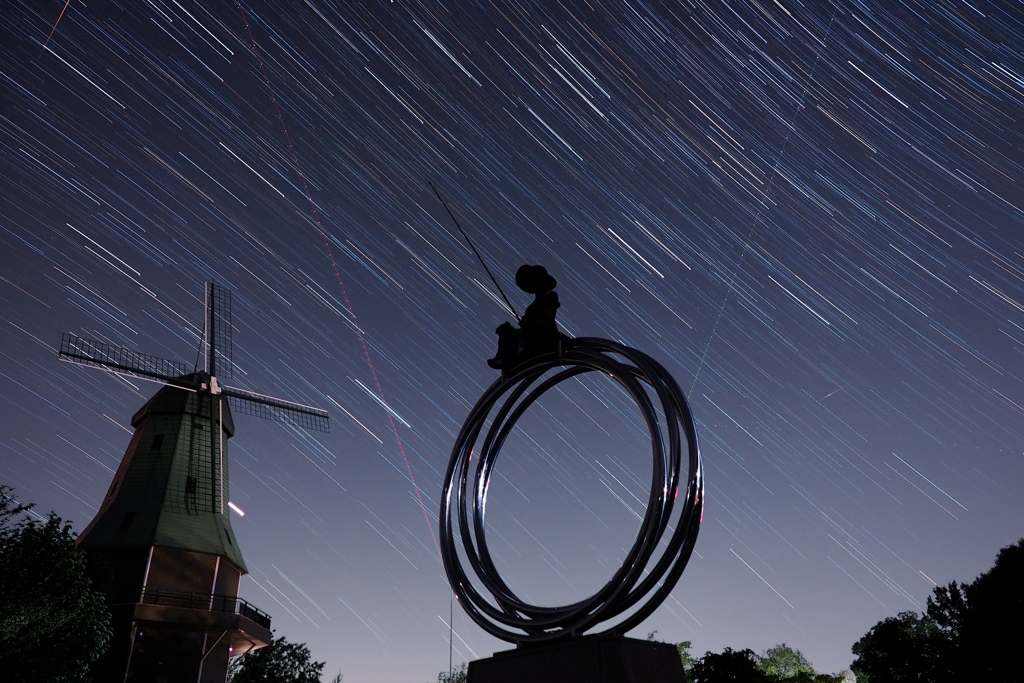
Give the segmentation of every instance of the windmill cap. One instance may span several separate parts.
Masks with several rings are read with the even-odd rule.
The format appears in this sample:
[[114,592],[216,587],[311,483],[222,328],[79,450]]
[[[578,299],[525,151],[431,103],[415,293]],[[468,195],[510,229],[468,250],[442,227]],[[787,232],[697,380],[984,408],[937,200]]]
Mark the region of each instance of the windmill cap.
[[547,272],[545,267],[538,265],[523,265],[518,270],[515,278],[517,286],[525,292],[531,294],[539,294],[548,292],[554,290],[557,284],[556,279]]
[[[200,399],[201,395],[210,396],[209,392],[204,392],[183,388],[192,384],[197,389],[211,380],[208,374],[201,372],[184,375],[176,379],[182,386],[169,384],[158,390],[133,416],[131,423],[136,429],[148,417],[159,414],[176,413],[186,413],[196,415],[209,414],[210,408],[201,406]],[[210,397],[213,402],[222,401],[223,412],[220,416],[221,427],[229,439],[235,432],[232,415],[227,400],[222,397]]]

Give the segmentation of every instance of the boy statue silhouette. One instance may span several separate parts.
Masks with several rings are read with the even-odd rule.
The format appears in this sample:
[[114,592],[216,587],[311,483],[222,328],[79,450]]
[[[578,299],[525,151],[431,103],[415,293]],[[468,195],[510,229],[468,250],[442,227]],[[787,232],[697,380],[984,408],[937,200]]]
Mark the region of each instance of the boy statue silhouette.
[[505,375],[522,362],[537,355],[558,350],[562,340],[568,338],[557,329],[556,314],[560,305],[555,288],[558,282],[541,265],[523,265],[517,271],[515,280],[518,287],[526,293],[534,295],[534,300],[526,309],[517,329],[507,322],[501,324],[496,330],[499,339],[497,355],[487,361],[490,367],[502,370]]

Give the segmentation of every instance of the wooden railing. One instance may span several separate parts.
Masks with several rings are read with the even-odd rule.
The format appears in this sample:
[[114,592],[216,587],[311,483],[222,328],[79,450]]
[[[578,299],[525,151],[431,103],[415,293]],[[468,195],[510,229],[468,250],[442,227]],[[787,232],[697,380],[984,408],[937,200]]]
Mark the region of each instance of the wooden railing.
[[198,593],[177,589],[143,586],[139,602],[145,604],[187,608],[243,615],[263,627],[269,629],[271,621],[270,616],[237,596]]

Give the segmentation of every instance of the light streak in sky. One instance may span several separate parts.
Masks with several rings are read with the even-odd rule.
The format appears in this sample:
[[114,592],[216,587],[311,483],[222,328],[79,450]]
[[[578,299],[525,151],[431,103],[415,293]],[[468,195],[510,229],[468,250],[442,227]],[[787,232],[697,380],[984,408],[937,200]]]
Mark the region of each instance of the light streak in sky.
[[125,105],[112,96],[108,91],[101,87],[92,79],[87,76],[78,69],[70,64],[62,57],[56,53],[49,47],[44,47],[44,51],[50,53],[84,80],[95,88],[105,96],[116,104],[122,109],[126,109]]
[[416,565],[390,540],[368,520],[365,520],[367,525],[372,529],[387,543],[412,566],[416,569]]
[[406,427],[411,429],[413,427],[392,408],[384,402],[384,400],[375,394],[359,380],[355,378],[351,378],[353,382],[359,386],[368,396],[379,404],[392,417],[397,420]]
[[[316,628],[319,628],[319,624],[310,617],[308,613],[301,608],[287,595],[272,582],[268,579],[264,577],[264,581],[272,588],[298,612]],[[294,616],[296,616],[290,610],[288,611]],[[298,621],[298,616],[294,618]],[[291,585],[290,580],[289,583]]]
[[[0,471],[22,499],[84,527],[101,503],[133,431],[129,420],[158,386],[57,364],[53,347],[64,331],[177,360],[195,358],[202,283],[212,277],[234,291],[234,371],[246,383],[332,411],[332,434],[310,436],[238,415],[230,452],[231,499],[247,513],[232,522],[250,571],[242,595],[274,616],[276,628],[353,681],[431,680],[448,664],[448,587],[431,537],[446,460],[467,412],[498,375],[487,367],[497,325],[513,316],[431,194],[428,179],[451,200],[517,311],[530,301],[512,282],[520,263],[542,263],[558,278],[562,329],[571,335],[611,337],[652,354],[689,390],[707,467],[706,523],[687,571],[668,601],[634,635],[693,641],[696,651],[792,644],[829,672],[849,667],[851,644],[879,619],[922,606],[934,584],[971,580],[1024,530],[1024,261],[1023,161],[1024,84],[1018,2],[995,0],[981,14],[969,5],[912,0],[867,11],[845,3],[693,3],[670,13],[663,2],[501,2],[451,11],[418,0],[377,4],[249,2],[45,3],[11,0],[0,15],[0,299],[5,307],[0,348]],[[642,415],[602,380],[554,391],[528,411],[496,468],[488,533],[511,582],[542,598],[609,580],[647,500],[651,462]],[[500,648],[455,608],[459,635],[481,656]],[[794,607],[784,610],[762,581],[747,581],[734,551]],[[475,656],[455,637],[456,655]]]
[[71,0],[66,0],[46,39],[43,44],[42,49],[45,51],[50,41],[60,22],[71,3]]
[[942,488],[940,487],[914,467],[908,463],[904,459],[894,452],[891,454],[921,477],[953,502],[955,503],[965,511],[968,509]]
[[760,574],[732,549],[730,547],[730,552],[756,576],[763,582],[781,599],[792,609],[795,609],[794,605],[791,603]]
[[473,649],[456,631],[449,629],[450,624],[441,615],[437,615],[444,625],[446,629],[450,630],[468,651],[470,655],[474,658],[478,658],[481,656],[476,653]]
[[331,620],[329,616],[318,603],[314,600],[304,591],[291,579],[282,571],[276,566],[272,565],[272,568],[276,570],[281,577],[286,581],[298,592],[329,620]]
[[[398,415],[387,406],[383,389],[375,368],[363,333],[358,324],[357,318],[328,239],[309,185],[303,172],[295,146],[292,141],[272,85],[268,75],[243,7],[240,3],[238,9],[253,52],[258,62],[263,79],[270,92],[276,115],[284,136],[294,164],[302,181],[304,192],[309,203],[312,216],[319,230],[337,282],[341,290],[349,314],[359,333],[359,339],[363,354],[376,386],[377,393],[375,397],[388,412],[388,419],[400,453],[405,464],[409,477],[418,497],[420,494],[411,465],[407,456],[401,437],[393,420]],[[436,536],[431,521],[421,500],[426,526],[437,546]],[[406,426],[411,428],[407,423],[403,421]]]

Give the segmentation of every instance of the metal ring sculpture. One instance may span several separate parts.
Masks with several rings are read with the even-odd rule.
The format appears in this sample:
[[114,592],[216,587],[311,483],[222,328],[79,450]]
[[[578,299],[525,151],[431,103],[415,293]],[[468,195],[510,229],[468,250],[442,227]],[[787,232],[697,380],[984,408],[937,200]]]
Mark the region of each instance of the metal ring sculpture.
[[[477,624],[499,639],[523,644],[544,642],[579,635],[602,622],[621,619],[602,633],[623,634],[639,624],[659,606],[678,581],[692,552],[699,529],[703,502],[703,475],[694,420],[682,391],[664,367],[642,352],[608,340],[592,337],[566,340],[560,353],[542,354],[515,367],[509,375],[495,382],[472,409],[454,446],[446,476],[440,514],[441,552],[448,579],[464,609]],[[485,541],[485,519],[488,485],[499,451],[520,417],[545,392],[566,379],[588,372],[605,372],[629,393],[643,414],[652,439],[653,474],[647,508],[635,540],[620,569],[592,597],[560,607],[540,607],[523,602],[499,575]],[[678,500],[682,444],[685,437],[688,455],[688,477],[683,498]],[[457,528],[470,571],[491,596],[491,600],[478,591],[460,558],[454,534]],[[655,391],[665,417],[666,440],[652,399],[644,385]],[[655,550],[674,523],[674,528],[659,558],[654,558]],[[478,456],[472,480],[469,469],[475,452]],[[488,426],[481,447],[476,446],[484,427]],[[501,403],[489,426],[488,415]]]

